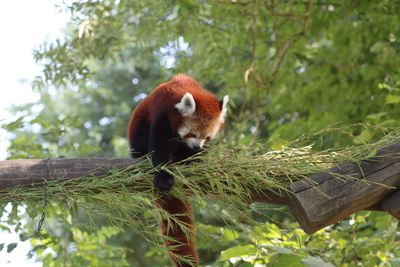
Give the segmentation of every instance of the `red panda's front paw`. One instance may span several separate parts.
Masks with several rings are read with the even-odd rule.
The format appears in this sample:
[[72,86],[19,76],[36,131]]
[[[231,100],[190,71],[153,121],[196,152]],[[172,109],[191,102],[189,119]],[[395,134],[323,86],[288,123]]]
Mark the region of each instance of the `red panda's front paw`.
[[154,178],[153,183],[155,187],[161,191],[167,191],[171,190],[171,189],[174,184],[174,177],[170,174],[162,170],[154,174]]

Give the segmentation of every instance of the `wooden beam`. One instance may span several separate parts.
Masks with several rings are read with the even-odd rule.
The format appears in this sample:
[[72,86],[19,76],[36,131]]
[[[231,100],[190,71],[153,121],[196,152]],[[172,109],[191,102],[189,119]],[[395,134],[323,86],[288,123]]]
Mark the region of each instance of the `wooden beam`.
[[[64,181],[82,177],[95,176],[99,176],[107,174],[112,167],[124,169],[138,162],[138,159],[124,158],[111,159],[105,158],[57,158],[53,159],[30,159],[8,160],[0,161],[0,192],[18,186],[42,186],[44,179],[49,181],[56,180]],[[267,190],[257,190],[251,196],[249,201],[287,205],[288,195],[279,195]]]
[[[254,191],[249,198],[249,201],[288,205],[304,230],[308,233],[312,233],[328,225],[335,223],[354,212],[362,209],[375,210],[385,210],[400,220],[400,191],[393,194],[394,188],[400,188],[400,145],[391,145],[378,152],[376,157],[365,161],[360,164],[351,163],[340,165],[325,172],[316,174],[304,180],[297,182],[291,187],[292,193],[288,192],[279,195],[267,190]],[[0,191],[5,191],[16,186],[41,186],[44,180],[67,180],[82,177],[106,175],[113,166],[123,170],[139,161],[135,159],[79,158],[62,158],[58,159],[36,159],[0,161]],[[343,180],[338,180],[332,173],[352,176],[360,179],[358,182],[353,179]],[[386,187],[376,183],[386,184]]]
[[54,159],[32,159],[10,160],[0,161],[0,190],[11,188],[17,186],[38,186],[45,180],[66,180],[93,175],[98,176],[103,175],[108,173],[110,169],[114,166],[120,169],[126,168],[136,163],[139,160],[130,158],[124,159],[92,158],[58,158]]
[[389,211],[389,212],[391,215],[399,220],[400,220],[400,211]]
[[[372,206],[384,208],[379,203],[400,187],[400,145],[397,144],[386,147],[378,152],[376,156],[358,164],[354,163],[350,163],[337,166],[325,172],[316,174],[304,180],[295,183],[291,188],[294,194],[291,197],[288,203],[290,208],[304,230],[310,234],[315,232],[324,227],[337,222],[355,212]],[[342,175],[352,175],[351,179],[341,179],[337,178],[337,174]]]
[[259,191],[255,191],[251,192],[251,197],[247,200],[250,202],[257,202],[275,204],[284,205],[288,205],[289,196],[290,192],[284,193],[284,192],[280,195],[277,194],[268,190],[257,190]]
[[396,192],[392,194],[387,198],[381,202],[381,206],[384,210],[389,211],[400,211],[400,191],[396,191]]

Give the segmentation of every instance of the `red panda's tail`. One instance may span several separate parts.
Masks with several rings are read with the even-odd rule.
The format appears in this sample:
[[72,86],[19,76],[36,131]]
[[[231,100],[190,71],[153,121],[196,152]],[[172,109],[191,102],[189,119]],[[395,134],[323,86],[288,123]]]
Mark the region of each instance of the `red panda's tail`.
[[[171,215],[171,219],[162,219],[161,226],[161,234],[165,237],[164,241],[174,265],[178,267],[198,267],[198,257],[194,241],[194,225],[193,214],[190,202],[187,200],[183,200],[170,196],[162,195],[157,199],[156,204],[162,209]],[[179,260],[183,258],[187,259],[185,261]]]

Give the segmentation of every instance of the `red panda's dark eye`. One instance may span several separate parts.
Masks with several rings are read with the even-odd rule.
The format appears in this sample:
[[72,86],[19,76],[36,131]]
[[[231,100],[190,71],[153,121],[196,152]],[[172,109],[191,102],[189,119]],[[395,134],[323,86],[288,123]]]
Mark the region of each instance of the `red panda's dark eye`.
[[183,138],[185,139],[192,138],[196,138],[196,134],[192,133],[190,133],[186,134]]
[[208,136],[205,138],[206,142],[207,142],[211,140],[211,138],[212,137]]

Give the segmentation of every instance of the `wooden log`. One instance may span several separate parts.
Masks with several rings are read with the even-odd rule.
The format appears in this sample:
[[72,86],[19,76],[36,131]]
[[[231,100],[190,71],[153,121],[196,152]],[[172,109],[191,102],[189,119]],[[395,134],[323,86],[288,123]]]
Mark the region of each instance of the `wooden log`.
[[391,215],[399,220],[400,220],[400,211],[389,211],[389,212]]
[[[333,168],[325,172],[311,176],[310,179],[300,181],[293,184],[292,188],[293,194],[289,200],[288,204],[293,213],[306,233],[310,234],[316,232],[324,227],[337,222],[355,212],[378,204],[396,189],[400,188],[400,145],[397,144],[386,147],[378,152],[376,156],[370,159],[363,161],[359,164],[353,163],[344,164]],[[339,179],[332,174],[351,175],[353,179]]]
[[[112,167],[124,169],[138,162],[138,159],[124,158],[115,159],[101,158],[57,158],[53,159],[30,159],[8,160],[0,161],[0,192],[18,186],[41,186],[44,180],[58,180],[63,181],[81,177],[106,175]],[[287,195],[279,195],[267,190],[259,190],[252,193],[248,201],[287,205]]]
[[[295,194],[285,193],[279,195],[267,190],[254,191],[249,198],[249,201],[289,205],[305,231],[311,233],[327,225],[335,223],[349,214],[361,209],[378,210],[387,210],[394,216],[400,219],[399,200],[400,193],[393,194],[381,204],[378,200],[390,193],[392,189],[374,184],[369,184],[352,180],[344,181],[339,181],[332,176],[332,172],[339,173],[345,175],[351,174],[355,177],[361,178],[365,176],[366,180],[377,181],[391,185],[397,184],[400,159],[399,155],[400,145],[395,145],[386,148],[378,153],[374,159],[363,162],[359,165],[352,163],[340,165],[326,172],[313,175],[310,179],[297,182],[291,188]],[[112,167],[123,169],[135,164],[139,160],[131,159],[83,158],[62,158],[58,159],[36,159],[0,161],[0,190],[4,191],[15,186],[41,186],[44,180],[66,180],[93,175],[97,176],[107,174]],[[350,202],[357,200],[358,202],[351,203],[342,210],[345,202],[340,197],[349,200],[347,196],[355,193]],[[364,194],[365,190],[378,191],[379,195],[375,193],[360,199],[360,195]],[[362,205],[356,204],[362,201]]]
[[129,158],[124,159],[92,158],[58,158],[54,159],[32,159],[12,160],[0,161],[0,190],[10,188],[17,186],[37,186],[45,180],[65,180],[92,175],[98,176],[108,173],[110,169],[114,166],[118,168],[123,169],[135,164],[138,160]]
[[282,192],[281,196],[269,190],[262,190],[254,191],[256,190],[252,191],[249,199],[247,200],[250,202],[257,202],[275,204],[284,205],[288,205],[289,196],[290,192],[285,192],[287,193]]
[[400,191],[396,191],[396,192],[392,194],[387,198],[382,201],[380,205],[383,209],[383,210],[390,211],[400,211]]

